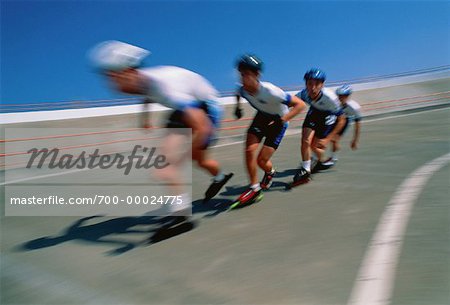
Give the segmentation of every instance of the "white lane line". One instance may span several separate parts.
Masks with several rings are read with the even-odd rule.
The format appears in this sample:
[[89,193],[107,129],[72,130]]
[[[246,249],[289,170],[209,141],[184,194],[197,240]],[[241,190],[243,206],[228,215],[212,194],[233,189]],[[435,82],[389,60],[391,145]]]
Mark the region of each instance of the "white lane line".
[[69,174],[76,173],[92,169],[90,168],[85,168],[83,169],[75,170],[66,172],[62,172],[50,174],[47,174],[38,176],[34,176],[20,179],[8,181],[0,183],[0,186],[5,185],[22,182],[38,179],[64,175]]
[[[6,181],[0,183],[0,186],[12,184],[27,181],[55,176],[77,173],[83,170],[89,170],[89,167],[84,169],[58,173],[45,175],[37,176],[26,178],[15,180]],[[420,111],[416,113],[412,113],[382,118],[374,119],[363,120],[363,124],[377,121],[390,119],[414,115],[431,112],[438,111],[442,111],[442,109],[432,109],[430,110]],[[229,146],[244,143],[245,139],[233,142],[215,145],[210,148],[217,148]],[[301,133],[301,129],[299,130],[292,130],[287,132],[286,136],[297,135]]]
[[405,232],[413,206],[424,187],[433,174],[450,162],[450,152],[425,164],[413,172],[398,188],[388,204],[380,219],[375,232],[371,240],[360,268],[348,303],[350,305],[385,305],[390,304],[394,286],[395,274],[398,260]]
[[448,108],[439,108],[437,109],[433,109],[421,111],[416,112],[412,113],[402,114],[394,116],[388,116],[390,117],[372,119],[364,120],[364,118],[362,122],[374,122],[383,120],[387,119],[404,117],[409,116],[415,115],[423,113],[427,113],[431,112],[442,111],[448,110]]

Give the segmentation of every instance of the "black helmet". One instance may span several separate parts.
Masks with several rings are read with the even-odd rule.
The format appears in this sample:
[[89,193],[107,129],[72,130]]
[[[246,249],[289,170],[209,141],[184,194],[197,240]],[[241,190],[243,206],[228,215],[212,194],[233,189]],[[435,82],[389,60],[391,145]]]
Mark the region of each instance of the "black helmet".
[[256,55],[250,54],[245,54],[238,59],[237,64],[236,64],[239,71],[243,68],[245,69],[249,69],[255,71],[262,71],[263,69],[263,63]]
[[304,75],[304,80],[306,81],[310,79],[315,79],[319,80],[323,82],[326,80],[326,74],[321,70],[317,68],[310,68]]

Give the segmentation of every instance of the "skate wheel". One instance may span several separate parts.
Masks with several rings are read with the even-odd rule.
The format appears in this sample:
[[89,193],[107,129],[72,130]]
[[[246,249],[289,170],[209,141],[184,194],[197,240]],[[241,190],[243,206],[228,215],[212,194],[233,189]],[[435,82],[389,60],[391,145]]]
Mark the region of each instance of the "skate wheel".
[[263,196],[262,192],[256,199],[255,197],[255,200],[251,203],[256,203],[262,200]]
[[230,210],[234,209],[240,205],[240,201],[236,201],[234,202],[230,205],[229,210]]

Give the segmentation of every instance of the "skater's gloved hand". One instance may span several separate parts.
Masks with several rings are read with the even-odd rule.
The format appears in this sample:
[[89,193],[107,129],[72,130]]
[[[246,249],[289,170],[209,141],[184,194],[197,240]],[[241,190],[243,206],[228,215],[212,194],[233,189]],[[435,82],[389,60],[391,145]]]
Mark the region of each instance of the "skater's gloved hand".
[[236,107],[234,113],[234,115],[238,120],[242,118],[243,114],[242,108],[238,107]]

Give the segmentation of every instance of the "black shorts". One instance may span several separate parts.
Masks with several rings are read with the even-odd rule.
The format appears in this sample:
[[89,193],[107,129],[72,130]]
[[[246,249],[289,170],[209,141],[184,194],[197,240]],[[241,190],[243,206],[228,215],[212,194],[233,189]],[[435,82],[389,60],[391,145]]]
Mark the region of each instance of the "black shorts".
[[[184,134],[186,133],[182,130],[190,127],[184,122],[184,112],[180,110],[174,110],[169,116],[166,121],[166,128],[177,129],[177,133]],[[214,129],[218,128],[220,121],[220,116],[215,113],[214,111],[210,110],[206,103],[200,103],[199,108],[205,111],[213,125]],[[216,130],[212,130],[205,143],[203,149],[205,149],[217,142],[217,137],[215,131]]]
[[321,139],[326,138],[332,131],[335,128],[337,119],[331,124],[329,125],[325,124],[325,120],[315,120],[310,116],[307,115],[302,126],[304,128],[309,128],[314,130],[315,132],[314,137]]
[[[270,115],[258,112],[254,118],[252,123],[248,129],[247,133],[255,135],[260,141],[265,137],[264,145],[277,149],[280,144],[283,137],[288,126],[288,122],[282,122],[279,116],[275,115]],[[274,121],[271,125],[268,124]]]

